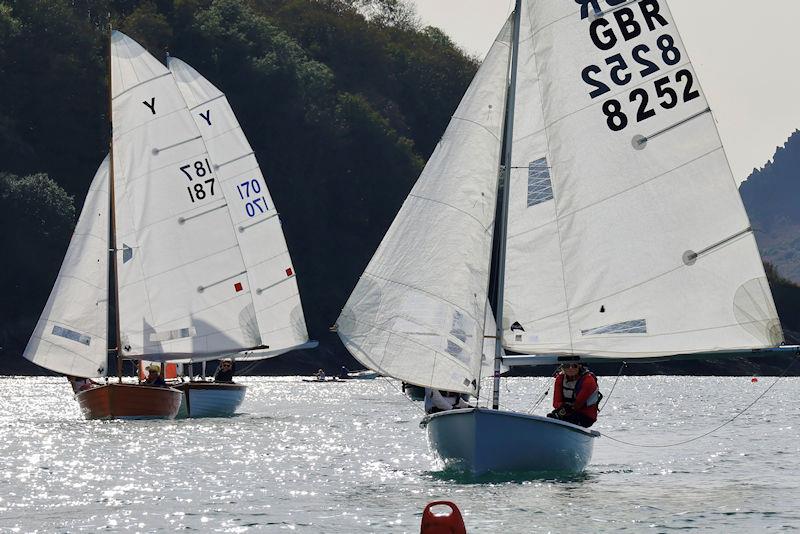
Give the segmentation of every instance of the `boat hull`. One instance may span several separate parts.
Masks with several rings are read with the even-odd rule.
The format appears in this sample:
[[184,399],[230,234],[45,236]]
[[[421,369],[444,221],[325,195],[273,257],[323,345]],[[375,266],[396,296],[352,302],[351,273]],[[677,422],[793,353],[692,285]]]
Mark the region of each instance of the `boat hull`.
[[183,392],[183,397],[178,417],[231,417],[243,402],[246,392],[246,386],[241,384],[209,382],[184,382],[173,387]]
[[580,473],[586,468],[591,459],[594,441],[601,434],[572,424],[544,417],[488,409],[473,408],[437,413],[426,418],[428,438],[431,447],[447,466],[471,472],[478,475],[490,472],[545,472]]
[[122,383],[111,383],[105,385],[94,387],[76,394],[76,399],[86,419],[171,419],[176,417],[181,403],[182,394],[174,389]]

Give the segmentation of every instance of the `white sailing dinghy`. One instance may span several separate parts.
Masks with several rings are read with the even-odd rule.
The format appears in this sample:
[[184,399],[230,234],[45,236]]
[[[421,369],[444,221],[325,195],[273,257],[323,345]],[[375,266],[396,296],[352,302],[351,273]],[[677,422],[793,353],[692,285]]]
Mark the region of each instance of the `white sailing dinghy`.
[[[246,276],[246,288],[250,301],[243,320],[249,331],[251,346],[240,352],[226,355],[238,362],[256,361],[277,356],[293,350],[315,348],[318,342],[309,342],[296,276],[276,208],[254,153],[237,120],[224,94],[188,64],[174,57],[168,57],[167,65],[191,114],[208,152],[208,161],[224,200],[216,209],[224,208],[237,243],[242,267],[239,277]],[[192,380],[175,386],[184,392],[184,405],[181,412],[193,417],[232,415],[244,399],[245,385]],[[200,351],[183,362],[196,362],[211,359]],[[196,193],[191,201],[202,202]],[[189,168],[188,172],[191,176],[195,169]]]
[[534,356],[503,359],[509,365],[595,360],[666,358],[675,355],[753,350],[780,345],[782,333],[756,244],[711,113],[665,0],[517,0],[514,14],[494,44],[425,169],[338,318],[338,332],[349,351],[366,366],[412,384],[478,395],[484,307],[490,269],[501,146],[505,143],[497,216],[497,338],[493,409],[454,410],[429,416],[427,427],[430,444],[444,460],[479,474],[488,471],[582,471],[590,461],[597,432],[552,419],[498,410],[500,349]]

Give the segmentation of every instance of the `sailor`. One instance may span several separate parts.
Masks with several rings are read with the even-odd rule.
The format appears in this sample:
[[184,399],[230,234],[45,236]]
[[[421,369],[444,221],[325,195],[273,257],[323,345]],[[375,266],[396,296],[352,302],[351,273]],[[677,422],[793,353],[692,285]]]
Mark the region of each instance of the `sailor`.
[[146,367],[148,374],[143,384],[144,385],[156,387],[168,387],[161,373],[161,368],[159,364],[152,363]]
[[554,389],[553,402],[554,410],[546,416],[589,428],[596,422],[598,414],[598,405],[602,396],[599,391],[597,380],[594,374],[579,363],[566,363],[561,366],[561,370],[556,377]]
[[215,372],[214,377],[214,382],[229,383],[233,383],[234,369],[232,360],[229,358],[225,358],[220,361],[220,363]]
[[320,368],[315,375],[317,381],[324,381],[326,380],[326,376],[324,370]]
[[67,375],[67,378],[71,385],[75,394],[85,390],[90,389],[99,384],[95,382],[88,378],[78,377]]
[[453,409],[466,408],[471,407],[459,393],[427,388],[425,388],[425,410],[427,414],[432,414]]
[[342,366],[340,370],[339,378],[341,379],[345,379],[349,378],[349,370],[344,366]]

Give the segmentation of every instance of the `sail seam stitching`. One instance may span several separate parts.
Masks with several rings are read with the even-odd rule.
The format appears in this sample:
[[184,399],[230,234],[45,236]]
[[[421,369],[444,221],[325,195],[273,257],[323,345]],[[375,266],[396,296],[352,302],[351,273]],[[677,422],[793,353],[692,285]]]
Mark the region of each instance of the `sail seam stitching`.
[[460,208],[446,202],[410,193],[408,198],[413,198],[421,200],[439,204],[449,207],[454,210],[462,213],[475,221],[485,232],[489,230],[478,218],[466,211]]

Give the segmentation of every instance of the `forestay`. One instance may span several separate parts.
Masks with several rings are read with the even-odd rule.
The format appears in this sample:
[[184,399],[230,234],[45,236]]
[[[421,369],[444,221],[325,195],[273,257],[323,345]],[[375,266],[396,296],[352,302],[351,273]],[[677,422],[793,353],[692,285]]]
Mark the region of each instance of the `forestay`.
[[523,5],[507,248],[504,332],[504,346],[514,352],[572,354],[627,358],[774,346],[782,341],[781,329],[753,235],[711,113],[665,0],[568,2],[560,0],[524,0]]
[[112,34],[111,54],[114,174],[115,180],[120,315],[123,356],[128,357],[147,355],[149,360],[188,356],[213,356],[263,345],[252,297],[257,288],[251,286],[229,211],[225,194],[199,131],[170,72],[138,44],[118,31]]
[[475,394],[480,371],[488,284],[509,57],[511,26],[509,22],[499,36],[455,113],[444,135],[362,276],[337,321],[339,335],[350,353],[364,365],[382,374],[422,386]]
[[108,180],[109,162],[107,157],[100,166],[91,184],[60,270],[48,300],[23,355],[27,359],[40,366],[56,372],[79,377],[105,376],[107,360],[108,261],[109,225],[109,197]]
[[296,279],[296,272],[291,260],[277,211],[253,151],[240,126],[224,94],[186,63],[175,58],[168,58],[168,65],[206,145],[221,192],[224,196],[247,272],[245,276],[254,303],[255,318],[262,343],[270,348],[257,352],[264,357],[276,356],[305,344],[309,340]]

